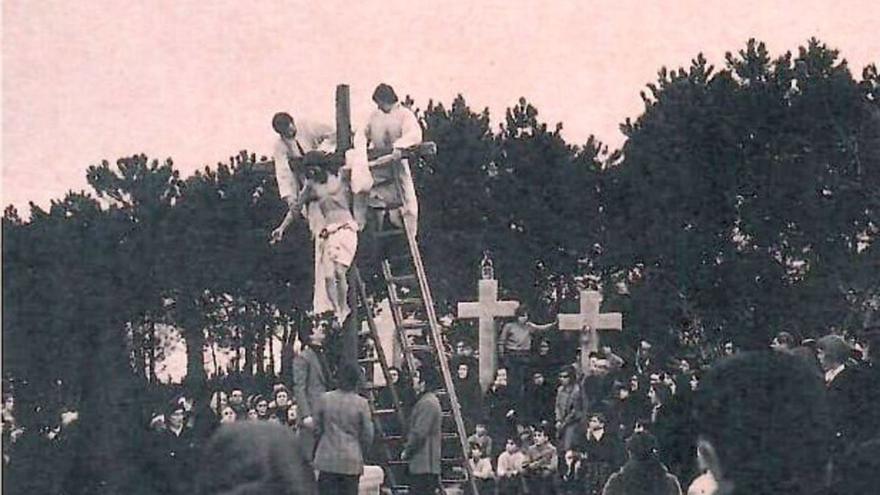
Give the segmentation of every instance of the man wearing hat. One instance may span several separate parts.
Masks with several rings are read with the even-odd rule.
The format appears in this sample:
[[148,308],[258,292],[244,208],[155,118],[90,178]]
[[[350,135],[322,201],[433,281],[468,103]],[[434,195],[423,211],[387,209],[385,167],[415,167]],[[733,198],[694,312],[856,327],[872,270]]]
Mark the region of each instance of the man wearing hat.
[[185,424],[185,408],[182,401],[175,400],[167,405],[165,411],[165,429],[153,433],[151,467],[150,472],[153,484],[159,493],[178,494],[189,493],[190,470],[192,466],[192,458],[196,448],[194,436],[189,428]]

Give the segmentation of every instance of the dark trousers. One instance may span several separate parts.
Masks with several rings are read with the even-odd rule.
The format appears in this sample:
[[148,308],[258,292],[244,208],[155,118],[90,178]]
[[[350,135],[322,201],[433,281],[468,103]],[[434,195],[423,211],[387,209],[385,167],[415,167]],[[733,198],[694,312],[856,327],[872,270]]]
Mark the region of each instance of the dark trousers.
[[409,474],[410,486],[409,494],[418,495],[435,495],[440,486],[439,483],[439,476],[435,474]]
[[523,400],[525,385],[531,364],[532,360],[529,351],[506,351],[505,356],[504,363],[508,371],[508,385],[509,389],[512,393],[514,400],[518,402]]
[[320,472],[318,478],[318,491],[319,495],[358,495],[359,475],[348,475],[324,472]]

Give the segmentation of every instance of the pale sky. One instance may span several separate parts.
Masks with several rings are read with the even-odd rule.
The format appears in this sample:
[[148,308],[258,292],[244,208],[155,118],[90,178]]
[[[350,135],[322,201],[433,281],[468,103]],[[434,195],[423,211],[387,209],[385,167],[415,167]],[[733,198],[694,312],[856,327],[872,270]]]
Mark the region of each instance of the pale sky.
[[880,2],[865,0],[775,2],[758,0],[614,1],[322,1],[61,1],[3,0],[2,202],[25,210],[28,200],[44,206],[70,189],[86,188],[85,169],[91,164],[141,152],[163,159],[170,156],[184,173],[226,158],[244,149],[268,155],[272,143],[271,115],[280,110],[332,122],[335,84],[351,84],[354,119],[359,122],[371,108],[370,95],[377,82],[389,82],[402,95],[411,94],[421,108],[432,98],[447,103],[462,92],[474,109],[490,108],[496,121],[522,95],[536,105],[547,123],[563,122],[568,141],[581,144],[592,133],[615,147],[623,141],[617,126],[627,117],[636,117],[643,107],[638,94],[662,66],[685,66],[701,50],[715,65],[722,65],[724,51],[740,50],[750,36],[766,42],[773,56],[795,49],[813,35],[841,51],[858,75],[865,64],[880,61],[880,38],[877,34]]

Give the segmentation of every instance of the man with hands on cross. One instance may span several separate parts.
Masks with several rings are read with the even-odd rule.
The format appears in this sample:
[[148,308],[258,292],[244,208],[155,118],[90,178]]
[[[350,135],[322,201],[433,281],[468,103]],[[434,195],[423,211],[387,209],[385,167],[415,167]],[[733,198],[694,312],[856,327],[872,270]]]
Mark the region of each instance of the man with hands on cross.
[[517,401],[522,397],[526,376],[531,364],[532,336],[533,332],[547,330],[558,325],[558,320],[544,325],[539,325],[530,321],[528,307],[521,304],[515,311],[515,320],[504,325],[502,329],[498,344],[498,356],[509,372],[509,387]]

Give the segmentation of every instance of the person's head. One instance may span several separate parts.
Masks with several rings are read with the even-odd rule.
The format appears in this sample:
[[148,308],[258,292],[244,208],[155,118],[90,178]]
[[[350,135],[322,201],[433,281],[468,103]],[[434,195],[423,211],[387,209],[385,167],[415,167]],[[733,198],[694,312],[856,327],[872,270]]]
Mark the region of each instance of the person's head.
[[390,380],[391,384],[397,384],[400,378],[400,370],[395,367],[391,367],[388,369],[388,373]]
[[723,344],[723,352],[725,356],[729,356],[733,355],[736,351],[735,345],[732,341],[728,341]]
[[639,432],[633,434],[626,442],[626,449],[630,458],[639,461],[644,461],[656,458],[657,454],[657,440],[650,432]]
[[246,418],[249,420],[258,420],[259,416],[256,409],[252,407],[247,409]]
[[508,453],[512,454],[517,452],[520,447],[520,440],[515,437],[511,437],[506,439],[505,449]]
[[667,404],[671,397],[671,392],[668,386],[662,383],[651,386],[648,392],[648,396],[651,402],[655,406],[661,406]]
[[222,391],[217,391],[212,394],[210,402],[211,409],[215,414],[220,415],[222,410],[228,403],[228,397],[226,393]]
[[634,433],[643,432],[647,431],[647,426],[651,421],[648,419],[637,419],[634,424],[633,431]]
[[533,437],[535,446],[541,446],[549,442],[549,433],[547,428],[543,426],[535,429]]
[[850,345],[839,335],[829,334],[817,340],[817,358],[823,370],[831,370],[845,363],[850,356],[852,352]]
[[507,368],[500,367],[496,370],[494,382],[496,386],[507,386],[508,382],[508,377]]
[[828,460],[828,448],[833,438],[830,432],[828,407],[823,380],[800,358],[786,353],[768,352],[745,352],[718,362],[702,379],[695,406],[695,422],[703,457],[724,493],[748,494],[753,493],[812,494],[820,487]]
[[689,386],[692,391],[696,391],[698,389],[699,385],[699,376],[695,373],[690,376],[689,381]]
[[630,391],[634,392],[639,390],[640,386],[640,379],[637,375],[633,375],[630,379],[629,384]]
[[790,333],[785,331],[782,331],[777,333],[771,342],[770,346],[773,350],[782,352],[786,352],[791,351],[796,344],[794,336]]
[[547,356],[549,355],[551,350],[551,346],[549,341],[545,339],[542,339],[539,344],[538,351],[539,355],[543,356]]
[[151,431],[158,432],[165,431],[166,427],[164,415],[158,414],[151,419],[149,426]]
[[232,423],[236,421],[236,414],[234,410],[229,406],[227,405],[222,407],[220,414],[220,423],[224,424],[228,423]]
[[477,423],[475,426],[475,433],[479,436],[484,436],[488,434],[487,426],[483,423]]
[[647,352],[651,350],[652,346],[649,342],[645,340],[641,340],[639,346],[641,352]]
[[605,428],[606,420],[605,415],[600,412],[595,412],[589,415],[588,420],[587,426],[588,430],[594,431],[601,430]]
[[310,463],[305,459],[305,453],[300,440],[290,429],[276,423],[260,421],[256,422],[245,421],[227,425],[217,430],[205,447],[195,477],[195,495],[281,494],[288,495],[302,495],[318,493]]
[[529,319],[529,308],[524,304],[520,304],[515,311],[515,317],[519,323],[525,324]]
[[292,139],[295,137],[297,130],[293,119],[290,114],[283,112],[278,112],[273,117],[272,122],[272,126],[276,133],[285,138]]
[[352,364],[347,364],[340,367],[338,371],[338,386],[340,390],[347,392],[356,392],[361,378],[360,369]]
[[532,374],[532,382],[534,385],[539,387],[544,385],[545,383],[545,378],[543,372],[539,371],[534,371]]
[[463,341],[458,341],[456,344],[456,355],[462,356],[469,357],[473,355],[473,349],[467,342]]
[[564,458],[566,465],[571,465],[575,463],[579,460],[579,456],[573,449],[569,449],[565,451]]
[[6,412],[11,412],[14,408],[14,397],[11,393],[7,393],[3,395],[3,407]]
[[568,387],[573,385],[575,381],[575,372],[572,366],[566,366],[560,370],[558,377],[560,385],[564,387]]
[[385,113],[390,112],[398,101],[398,98],[393,88],[389,84],[382,83],[376,87],[373,93],[372,99],[380,110]]
[[185,409],[179,402],[175,401],[169,405],[165,413],[165,422],[168,428],[176,430],[183,427],[185,418]]
[[275,406],[279,408],[283,408],[289,406],[289,394],[286,388],[276,390],[274,394],[274,398]]
[[678,363],[678,368],[680,373],[685,374],[690,373],[691,369],[690,362],[686,359],[680,359]]
[[258,395],[254,402],[255,404],[255,409],[259,417],[263,418],[267,416],[268,412],[268,400]]
[[534,432],[531,426],[520,424],[517,427],[517,431],[520,441],[520,446],[528,446],[532,444]]
[[630,389],[625,385],[621,384],[620,386],[616,387],[617,397],[620,400],[627,400],[629,397],[630,393]]
[[431,368],[423,367],[413,376],[413,388],[417,395],[427,392],[432,392],[437,389],[439,382],[439,378],[436,372]]
[[323,324],[318,324],[313,326],[312,332],[308,340],[310,346],[322,347],[326,338],[326,326]]
[[242,390],[238,388],[234,388],[236,389],[232,389],[229,398],[229,404],[236,406],[242,405],[244,402],[244,395]]
[[475,459],[479,459],[483,457],[483,450],[479,443],[475,442],[470,442],[469,446],[470,450],[471,457]]
[[469,367],[468,364],[464,363],[459,363],[457,367],[457,375],[459,379],[464,380],[468,378],[469,371]]

